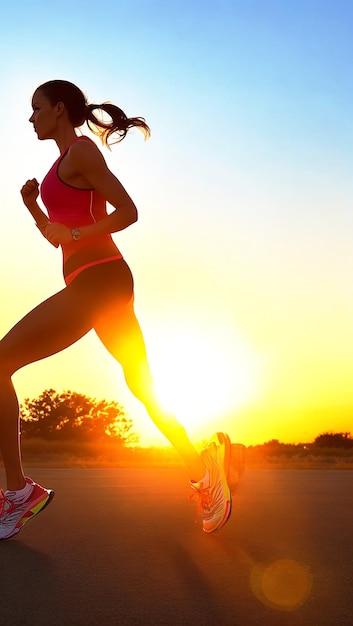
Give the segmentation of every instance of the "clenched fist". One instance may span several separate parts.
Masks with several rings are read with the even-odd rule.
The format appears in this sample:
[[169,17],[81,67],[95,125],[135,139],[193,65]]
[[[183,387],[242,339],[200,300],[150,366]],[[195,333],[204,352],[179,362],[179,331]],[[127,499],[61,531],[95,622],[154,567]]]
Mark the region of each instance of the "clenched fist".
[[39,182],[34,178],[28,181],[22,186],[21,193],[24,204],[29,207],[35,203],[38,197],[39,193]]

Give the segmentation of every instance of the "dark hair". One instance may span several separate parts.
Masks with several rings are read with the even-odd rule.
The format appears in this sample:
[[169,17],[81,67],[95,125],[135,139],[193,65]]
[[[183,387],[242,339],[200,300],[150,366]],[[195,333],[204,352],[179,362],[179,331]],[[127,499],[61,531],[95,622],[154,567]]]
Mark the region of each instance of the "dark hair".
[[[111,143],[116,143],[122,141],[130,128],[137,127],[142,131],[146,140],[150,135],[150,129],[143,117],[138,117],[128,118],[124,112],[117,106],[107,102],[100,104],[94,104],[88,103],[86,98],[82,91],[75,85],[69,81],[61,80],[51,80],[39,86],[36,91],[42,91],[46,98],[48,98],[52,105],[63,102],[67,110],[69,118],[75,128],[81,126],[86,122],[91,131],[102,139],[102,143],[109,147],[109,140],[114,135],[118,136]],[[93,112],[97,108],[110,117],[110,121],[106,121],[101,118],[96,116]]]

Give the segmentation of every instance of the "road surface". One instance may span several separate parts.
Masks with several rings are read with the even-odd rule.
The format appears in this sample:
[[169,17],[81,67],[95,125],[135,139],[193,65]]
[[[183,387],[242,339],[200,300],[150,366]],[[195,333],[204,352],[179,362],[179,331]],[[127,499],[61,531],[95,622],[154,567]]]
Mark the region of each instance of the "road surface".
[[56,495],[49,507],[27,525],[17,537],[0,543],[0,626],[148,626],[162,625],[219,626],[353,626],[353,471],[303,470],[246,470],[234,498],[233,517],[222,530],[209,536],[202,532],[200,520],[196,521],[195,504],[189,501],[186,473],[176,469],[38,469],[30,472],[34,479],[55,489]]

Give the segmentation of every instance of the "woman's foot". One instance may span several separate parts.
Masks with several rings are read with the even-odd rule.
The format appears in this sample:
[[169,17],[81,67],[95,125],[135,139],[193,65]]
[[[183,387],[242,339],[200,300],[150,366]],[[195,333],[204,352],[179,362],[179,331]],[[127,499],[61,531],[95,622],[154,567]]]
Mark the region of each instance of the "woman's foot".
[[222,528],[229,518],[231,513],[231,493],[228,485],[227,478],[230,460],[231,443],[228,435],[224,433],[216,433],[205,446],[201,453],[202,459],[205,464],[207,471],[203,479],[198,482],[190,481],[190,484],[195,493],[199,498],[199,506],[203,516],[203,531],[210,533]]
[[44,488],[27,477],[25,488],[18,491],[8,491],[4,492],[0,489],[0,539],[8,539],[18,533],[25,523],[45,508],[46,505],[50,502],[54,495],[54,491],[50,490]]

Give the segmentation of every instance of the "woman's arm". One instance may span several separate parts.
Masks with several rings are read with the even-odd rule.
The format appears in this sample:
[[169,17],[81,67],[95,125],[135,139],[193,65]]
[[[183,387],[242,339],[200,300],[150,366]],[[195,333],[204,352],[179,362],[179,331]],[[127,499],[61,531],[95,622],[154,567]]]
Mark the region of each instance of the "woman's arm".
[[[49,219],[47,215],[42,211],[37,202],[37,200],[39,193],[39,182],[35,179],[28,180],[22,188],[21,191],[22,198],[25,205],[31,214],[35,221],[38,228],[43,236],[46,238],[45,231],[46,228],[49,223]],[[59,244],[51,242],[57,248]]]
[[87,181],[88,185],[98,191],[115,209],[109,216],[93,224],[80,228],[82,237],[87,237],[106,234],[119,231],[126,228],[137,220],[137,209],[133,201],[120,182],[108,168],[102,154],[93,142],[82,141],[76,143],[71,147],[68,157],[73,170]]
[[[99,192],[115,209],[111,214],[101,220],[86,226],[79,227],[80,233],[82,239],[113,233],[125,229],[137,220],[137,210],[135,204],[120,182],[108,168],[100,151],[93,142],[81,141],[75,143],[70,149],[65,159],[72,178],[79,176],[85,181],[85,186],[93,188]],[[66,243],[72,240],[71,230],[61,224],[50,223],[45,229],[45,235],[51,242]]]

